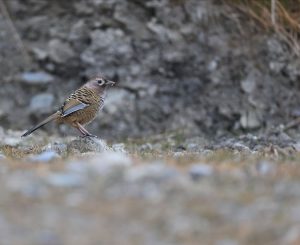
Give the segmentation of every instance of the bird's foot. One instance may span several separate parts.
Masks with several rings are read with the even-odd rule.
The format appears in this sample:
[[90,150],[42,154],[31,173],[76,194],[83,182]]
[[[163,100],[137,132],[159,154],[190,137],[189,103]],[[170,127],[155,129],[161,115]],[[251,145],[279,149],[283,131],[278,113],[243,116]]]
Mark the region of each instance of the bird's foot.
[[98,138],[98,136],[90,134],[85,134],[87,135],[82,135],[79,137],[84,138],[88,138],[86,137],[91,138]]
[[91,135],[87,135],[87,137],[98,138],[98,136],[96,135],[89,134]]

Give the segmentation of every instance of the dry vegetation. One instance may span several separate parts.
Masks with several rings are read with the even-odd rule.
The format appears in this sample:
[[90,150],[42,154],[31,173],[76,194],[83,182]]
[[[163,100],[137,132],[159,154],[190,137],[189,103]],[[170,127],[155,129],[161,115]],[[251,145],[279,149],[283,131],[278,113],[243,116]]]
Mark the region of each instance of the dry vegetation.
[[239,10],[246,14],[260,24],[261,26],[267,30],[275,31],[289,46],[298,57],[300,54],[300,47],[299,43],[300,31],[300,0],[227,0],[225,1],[231,4]]

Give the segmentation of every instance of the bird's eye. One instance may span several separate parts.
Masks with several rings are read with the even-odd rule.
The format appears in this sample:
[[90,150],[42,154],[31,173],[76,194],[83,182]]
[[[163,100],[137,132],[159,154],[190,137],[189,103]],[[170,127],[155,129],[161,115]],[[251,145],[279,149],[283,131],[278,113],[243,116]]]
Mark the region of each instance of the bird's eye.
[[101,86],[105,84],[103,83],[105,83],[103,79],[99,79],[98,81],[97,79],[97,83]]

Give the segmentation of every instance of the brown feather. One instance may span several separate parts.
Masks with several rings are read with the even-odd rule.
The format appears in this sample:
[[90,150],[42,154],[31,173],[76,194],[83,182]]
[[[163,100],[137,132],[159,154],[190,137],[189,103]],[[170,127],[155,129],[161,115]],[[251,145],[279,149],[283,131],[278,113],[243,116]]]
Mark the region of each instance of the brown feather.
[[24,137],[29,135],[36,130],[43,126],[51,121],[52,121],[58,118],[59,116],[60,118],[60,116],[59,112],[57,112],[53,114],[48,117],[40,123],[30,129],[24,133],[21,137]]
[[30,129],[25,133],[21,136],[26,136],[30,134],[50,121],[54,120],[58,123],[63,123],[68,124],[73,127],[77,128],[82,134],[91,136],[86,129],[84,129],[82,125],[90,123],[96,116],[98,112],[104,106],[105,92],[106,88],[109,84],[111,86],[115,83],[101,78],[96,78],[89,81],[69,96],[59,110],[34,127]]

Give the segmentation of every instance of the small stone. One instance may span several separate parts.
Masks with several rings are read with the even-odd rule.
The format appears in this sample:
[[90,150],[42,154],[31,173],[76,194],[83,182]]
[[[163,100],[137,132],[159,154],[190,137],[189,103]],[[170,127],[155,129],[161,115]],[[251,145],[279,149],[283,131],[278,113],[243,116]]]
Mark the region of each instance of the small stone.
[[292,109],[290,114],[292,115],[290,116],[296,117],[300,117],[300,107],[299,107]]
[[79,206],[81,204],[85,201],[85,195],[82,193],[75,192],[71,193],[67,195],[66,194],[65,202],[68,206],[75,207]]
[[281,57],[283,56],[283,53],[285,53],[284,46],[279,40],[280,39],[273,38],[271,38],[267,40],[267,46],[269,50],[269,52],[273,55],[275,55]]
[[45,230],[41,229],[41,231],[39,231],[37,238],[37,244],[50,245],[54,245],[61,244],[63,243],[61,239],[58,234],[57,234],[53,231],[46,229]]
[[43,151],[54,151],[61,156],[66,155],[67,153],[67,144],[58,142],[53,142],[55,143],[50,143],[44,147],[43,146]]
[[69,172],[74,172],[80,174],[84,174],[88,171],[89,165],[90,164],[85,164],[87,163],[83,160],[72,160],[68,162],[66,166],[66,170]]
[[37,155],[32,155],[34,156],[29,157],[29,161],[30,160],[34,162],[49,162],[54,160],[58,158],[59,158],[59,156],[56,152],[52,150],[47,150],[49,151],[45,151]]
[[239,243],[237,241],[229,239],[223,239],[218,241],[214,244],[219,245],[238,245]]
[[290,80],[295,82],[299,80],[300,74],[300,61],[298,60],[294,62],[289,62],[287,65],[286,70],[285,72],[287,73]]
[[76,11],[78,15],[90,15],[92,14],[94,10],[92,6],[89,5],[91,4],[87,4],[84,2],[76,2],[74,5]]
[[176,145],[175,152],[182,152],[187,150],[185,146],[183,145],[178,145],[177,147]]
[[54,81],[54,77],[51,75],[45,72],[25,72],[21,74],[21,80],[26,83],[31,84],[47,84]]
[[71,172],[82,175],[89,173],[91,174],[104,175],[106,176],[108,174],[113,170],[118,169],[123,169],[128,167],[132,165],[132,160],[126,155],[122,153],[109,151],[107,152],[101,153],[97,153],[84,158],[85,159],[80,159],[75,161],[73,160],[68,163],[66,169],[70,172]]
[[153,149],[153,145],[149,143],[147,143],[140,146],[140,151],[152,151]]
[[82,137],[84,138],[79,137],[78,138],[72,141],[68,144],[68,150],[73,151],[71,150],[76,150],[80,152],[80,153],[91,152],[103,152],[109,150],[109,148],[106,143],[105,141],[95,137]]
[[233,142],[232,148],[240,151],[245,151],[249,152],[251,151],[249,147],[239,142],[235,142],[234,144]]
[[255,166],[258,173],[262,175],[266,175],[271,173],[274,172],[275,168],[275,165],[270,162],[266,161],[260,161],[262,162],[258,162]]
[[208,143],[207,139],[203,137],[194,137],[192,138],[186,139],[184,143],[185,146],[187,151],[194,152],[198,152],[203,151],[204,148]]
[[63,143],[55,143],[57,142],[53,143],[51,146],[52,151],[53,150],[60,155],[62,155],[66,153],[67,151],[67,145]]
[[86,25],[84,20],[82,19],[80,19],[72,26],[69,35],[69,39],[72,40],[77,40],[83,38],[86,34],[87,36],[88,29]]
[[109,172],[112,169],[116,167],[127,167],[131,166],[132,162],[132,161],[126,154],[118,152],[109,151],[99,154],[95,155],[90,159],[89,164],[89,170],[93,169],[93,172],[96,172],[102,174]]
[[100,6],[104,4],[111,3],[109,1],[103,0],[93,0],[92,3],[92,4],[96,6]]
[[298,152],[300,151],[300,142],[295,142],[297,143],[293,144],[294,149]]
[[5,138],[4,137],[1,143],[11,146],[15,146],[19,145],[22,140],[21,138],[14,135],[6,135]]
[[121,143],[117,144],[113,144],[111,147],[113,151],[122,153],[126,153],[125,146],[125,144]]
[[52,110],[52,105],[54,101],[54,97],[52,94],[48,93],[41,93],[37,95],[36,95],[31,99],[29,109],[30,107],[30,111],[35,112],[41,112],[45,113],[53,111]]
[[176,158],[179,158],[185,156],[186,153],[184,152],[175,152],[173,156]]
[[64,187],[68,188],[75,187],[79,187],[83,185],[84,181],[84,177],[81,175],[74,173],[56,173],[54,174],[50,174],[47,178],[47,182],[51,185],[55,187]]
[[241,87],[244,92],[250,94],[255,90],[256,86],[256,82],[255,78],[256,79],[254,74],[250,73],[246,79],[241,82]]
[[133,182],[141,180],[145,180],[160,181],[167,180],[174,177],[178,175],[178,173],[174,168],[168,167],[163,163],[148,163],[150,164],[143,165],[129,169],[126,174],[126,179]]
[[216,59],[212,60],[210,63],[209,61],[208,67],[207,67],[210,72],[211,72],[215,71],[218,67],[218,59]]
[[200,164],[195,164],[191,166],[189,170],[189,174],[193,180],[198,180],[202,177],[210,176],[212,175],[214,171],[212,167],[208,165],[199,163]]
[[93,31],[91,34],[92,42],[92,46],[93,44],[94,48],[98,48],[103,49],[108,48],[113,44],[114,44],[117,38],[124,35],[124,34],[121,30],[117,30],[109,29],[105,31],[97,30]]
[[295,226],[290,228],[289,228],[285,235],[284,235],[282,244],[299,244],[300,240],[300,228],[299,226]]
[[16,192],[20,193],[25,196],[31,198],[44,197],[48,195],[48,193],[47,188],[43,185],[42,185],[40,181],[35,174],[25,171],[17,171],[11,173],[5,183],[8,190],[12,192]]
[[191,152],[199,151],[200,150],[200,146],[198,144],[194,143],[189,143],[188,145],[187,143],[186,150],[189,151],[193,151]]
[[202,151],[201,150],[201,154],[204,156],[210,156],[214,154],[215,153],[211,150],[206,149]]
[[254,111],[250,111],[246,112],[241,115],[240,122],[241,126],[246,129],[253,129],[258,128],[261,124],[261,122],[256,112]]
[[48,55],[46,51],[43,49],[39,49],[41,48],[34,47],[32,50],[33,53],[37,60],[41,61],[46,59]]
[[280,73],[284,68],[286,64],[284,63],[286,62],[271,61],[269,64],[269,66],[270,70],[271,70],[276,73]]
[[54,61],[58,63],[63,63],[67,61],[75,56],[75,54],[73,50],[69,44],[61,41],[62,40],[56,39],[52,40],[51,40],[48,45],[49,53],[50,58]]

